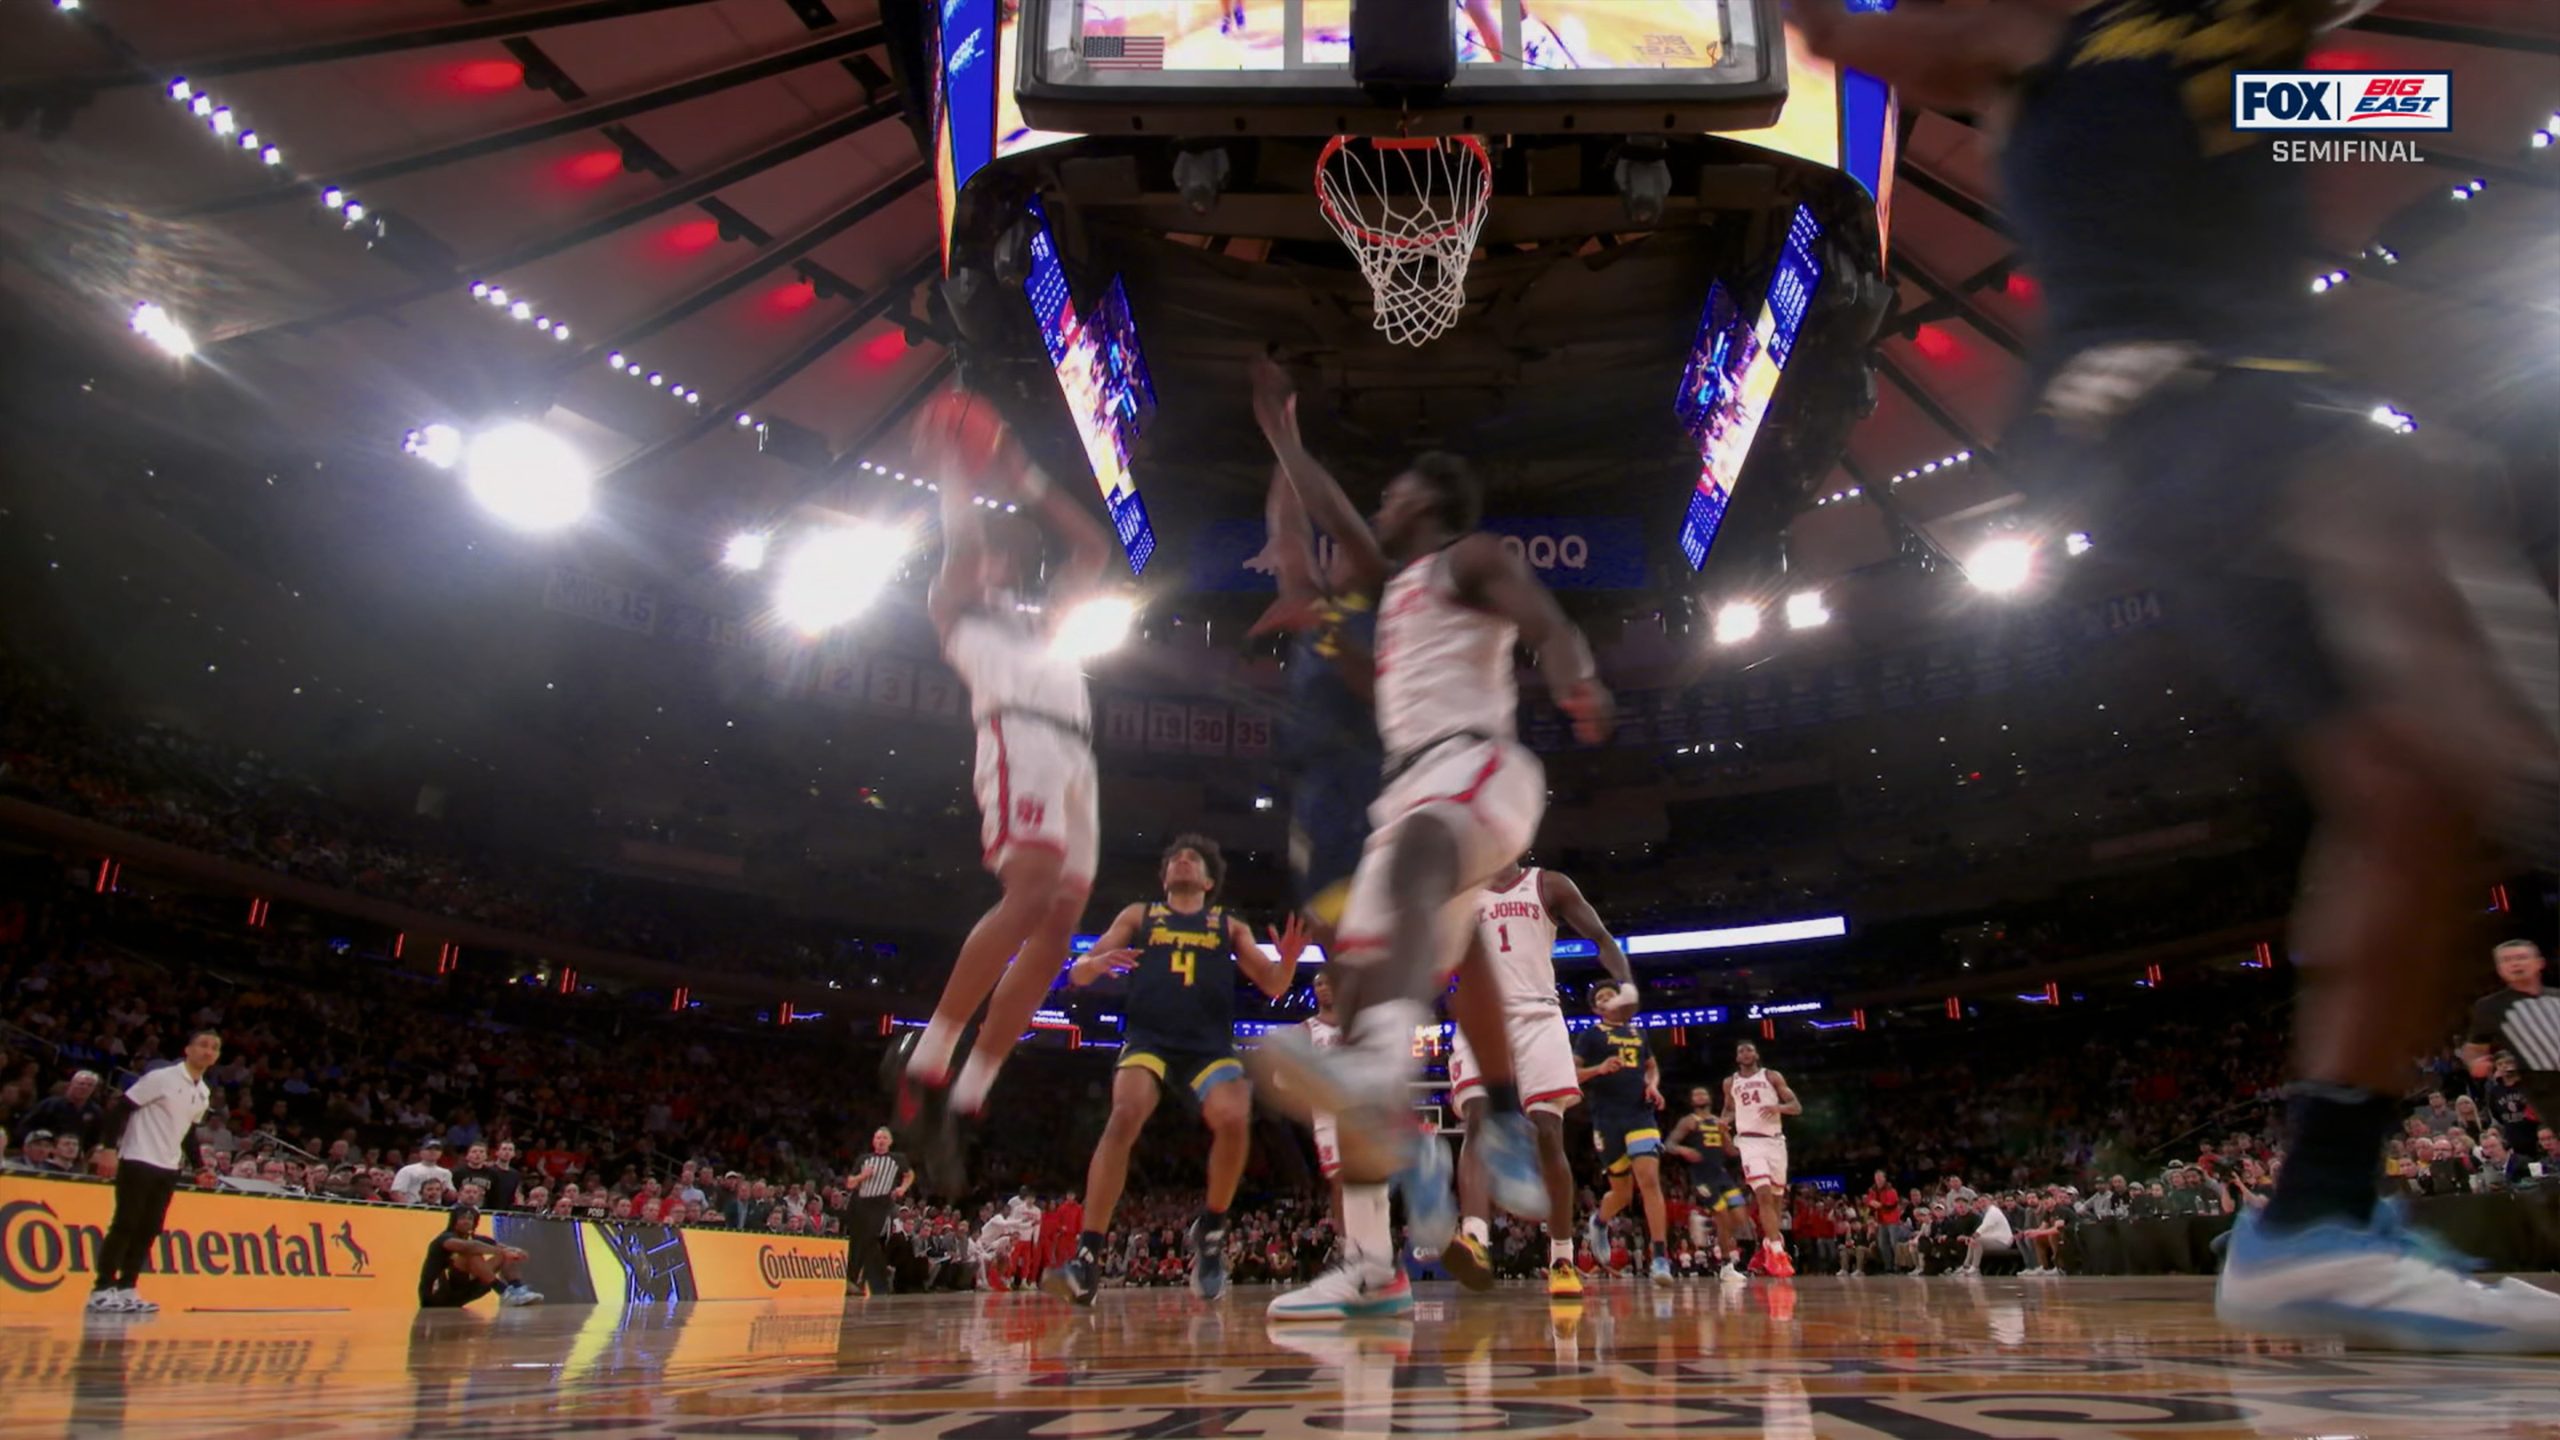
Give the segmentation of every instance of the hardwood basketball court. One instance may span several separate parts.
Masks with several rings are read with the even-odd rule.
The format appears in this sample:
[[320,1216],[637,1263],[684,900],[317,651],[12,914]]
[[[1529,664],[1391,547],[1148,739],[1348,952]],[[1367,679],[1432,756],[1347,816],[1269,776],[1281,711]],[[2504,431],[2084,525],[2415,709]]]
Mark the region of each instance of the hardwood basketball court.
[[910,1297],[836,1305],[756,1302],[425,1313],[415,1318],[338,1313],[166,1313],[150,1318],[0,1318],[0,1436],[187,1435],[581,1437],[752,1435],[957,1440],[1404,1435],[1636,1436],[1696,1433],[1959,1440],[1974,1436],[2182,1435],[2528,1436],[2560,1434],[2560,1374],[2540,1360],[2376,1355],[2233,1335],[2212,1319],[2209,1280],[1888,1279],[1602,1286],[1577,1309],[1551,1309],[1540,1290],[1510,1286],[1483,1297],[1428,1285],[1413,1321],[1270,1327],[1263,1286],[1206,1305],[1180,1290],[1112,1291],[1087,1312],[1037,1294]]

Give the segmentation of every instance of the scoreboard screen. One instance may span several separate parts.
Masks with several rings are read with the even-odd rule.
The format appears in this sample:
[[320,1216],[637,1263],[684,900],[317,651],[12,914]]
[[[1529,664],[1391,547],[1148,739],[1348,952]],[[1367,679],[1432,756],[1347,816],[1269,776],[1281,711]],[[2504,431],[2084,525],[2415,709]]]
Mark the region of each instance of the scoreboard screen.
[[1142,424],[1157,399],[1122,282],[1116,275],[1088,316],[1078,313],[1044,210],[1036,198],[1028,206],[1035,223],[1024,290],[1091,469],[1133,574],[1141,574],[1157,543],[1128,463]]
[[1675,412],[1700,454],[1700,466],[1678,535],[1682,552],[1694,570],[1702,567],[1721,527],[1733,491],[1792,351],[1823,271],[1817,248],[1823,229],[1807,208],[1797,207],[1756,317],[1746,325],[1731,291],[1719,280],[1711,288],[1675,403]]

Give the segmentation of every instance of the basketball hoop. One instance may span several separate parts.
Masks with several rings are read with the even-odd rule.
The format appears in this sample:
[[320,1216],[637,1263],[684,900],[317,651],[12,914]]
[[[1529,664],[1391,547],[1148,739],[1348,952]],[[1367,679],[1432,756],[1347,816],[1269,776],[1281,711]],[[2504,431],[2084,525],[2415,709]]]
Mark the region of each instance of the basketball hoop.
[[1478,137],[1420,138],[1337,136],[1327,142],[1316,163],[1316,195],[1325,218],[1353,255],[1374,293],[1375,327],[1393,343],[1420,346],[1455,324],[1465,303],[1464,283],[1477,236],[1489,211],[1494,167],[1484,144]]

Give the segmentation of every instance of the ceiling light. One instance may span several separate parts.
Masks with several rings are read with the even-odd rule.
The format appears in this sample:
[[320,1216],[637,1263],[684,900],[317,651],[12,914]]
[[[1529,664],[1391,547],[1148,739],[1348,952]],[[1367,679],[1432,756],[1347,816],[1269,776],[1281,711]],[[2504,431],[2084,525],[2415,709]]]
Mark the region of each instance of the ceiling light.
[[464,448],[464,438],[458,429],[448,424],[437,423],[410,431],[404,442],[406,452],[440,469],[450,470],[461,460]]
[[367,213],[365,205],[351,201],[345,207],[344,214],[349,222],[361,221]]
[[[346,195],[340,187],[331,186],[323,190],[321,200],[324,207],[334,211],[340,209],[346,202]],[[474,295],[485,294],[485,284],[475,286]]]
[[190,106],[191,113],[201,117],[209,116],[215,107],[210,96],[196,95]]
[[626,359],[621,352],[616,351],[608,354],[606,361],[609,367],[619,370],[623,368]]
[[493,287],[489,292],[487,297],[493,305],[504,307],[509,303],[509,297],[507,291],[501,287]]
[[553,332],[555,340],[564,342],[570,339],[571,332],[569,326],[564,323],[555,325]]
[[653,387],[663,387],[665,383],[665,378],[662,372],[651,372],[648,376],[648,383]]
[[584,516],[591,500],[593,476],[589,463],[564,439],[536,424],[517,420],[471,437],[462,457],[463,481],[475,500],[508,525],[532,532],[556,530]]
[[739,412],[735,418],[735,425],[740,428],[748,428],[754,424],[752,415],[746,412]]
[[261,151],[260,158],[263,165],[270,166],[279,166],[282,159],[280,149],[273,145],[268,145]]
[[1789,595],[1784,607],[1786,619],[1790,630],[1801,630],[1819,627],[1831,619],[1831,613],[1825,606],[1822,594],[1817,590],[1808,590]]
[[510,313],[512,317],[520,321],[530,319],[533,312],[529,302],[518,300],[510,308]]
[[1978,589],[1993,595],[2013,594],[2025,587],[2033,577],[2036,546],[2022,537],[2005,536],[1988,541],[1975,551],[1966,563],[1967,579]]
[[742,531],[729,537],[723,549],[723,564],[730,569],[742,572],[752,572],[761,568],[765,562],[769,541],[767,533],[753,531]]
[[221,136],[229,136],[237,130],[237,124],[233,112],[229,107],[223,106],[214,109],[208,119],[209,124],[214,133]]
[[261,147],[258,134],[255,130],[242,131],[239,137],[239,147],[245,151],[253,151]]
[[1716,611],[1713,622],[1713,639],[1720,645],[1738,644],[1754,638],[1760,631],[1762,623],[1761,608],[1754,602],[1737,600],[1726,603]]
[[2065,543],[2066,554],[2073,559],[2087,554],[2093,547],[2093,541],[2086,532],[2072,532],[2066,536]]
[[189,331],[157,303],[145,301],[137,304],[130,315],[129,324],[134,333],[141,335],[173,358],[186,359],[196,352],[196,345]]
[[774,609],[781,620],[808,636],[819,635],[856,617],[869,607],[896,572],[911,544],[911,536],[903,529],[858,522],[807,536],[784,561],[774,592]]
[[184,101],[190,99],[193,93],[190,83],[182,76],[173,79],[168,88],[168,97],[174,101]]
[[1135,599],[1125,594],[1105,594],[1088,599],[1061,617],[1052,638],[1053,651],[1072,660],[1086,660],[1111,652],[1126,640],[1138,609]]

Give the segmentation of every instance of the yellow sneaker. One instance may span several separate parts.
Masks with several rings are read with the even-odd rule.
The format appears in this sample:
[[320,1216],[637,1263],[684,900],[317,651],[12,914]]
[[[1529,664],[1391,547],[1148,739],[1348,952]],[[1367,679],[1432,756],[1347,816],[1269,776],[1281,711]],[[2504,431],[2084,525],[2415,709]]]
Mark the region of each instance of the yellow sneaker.
[[1473,1291],[1483,1291],[1492,1288],[1495,1278],[1485,1246],[1462,1231],[1440,1255],[1441,1263],[1462,1286]]
[[1548,1292],[1551,1300],[1579,1301],[1584,1293],[1583,1283],[1577,1267],[1570,1262],[1558,1261],[1551,1264],[1548,1276]]

